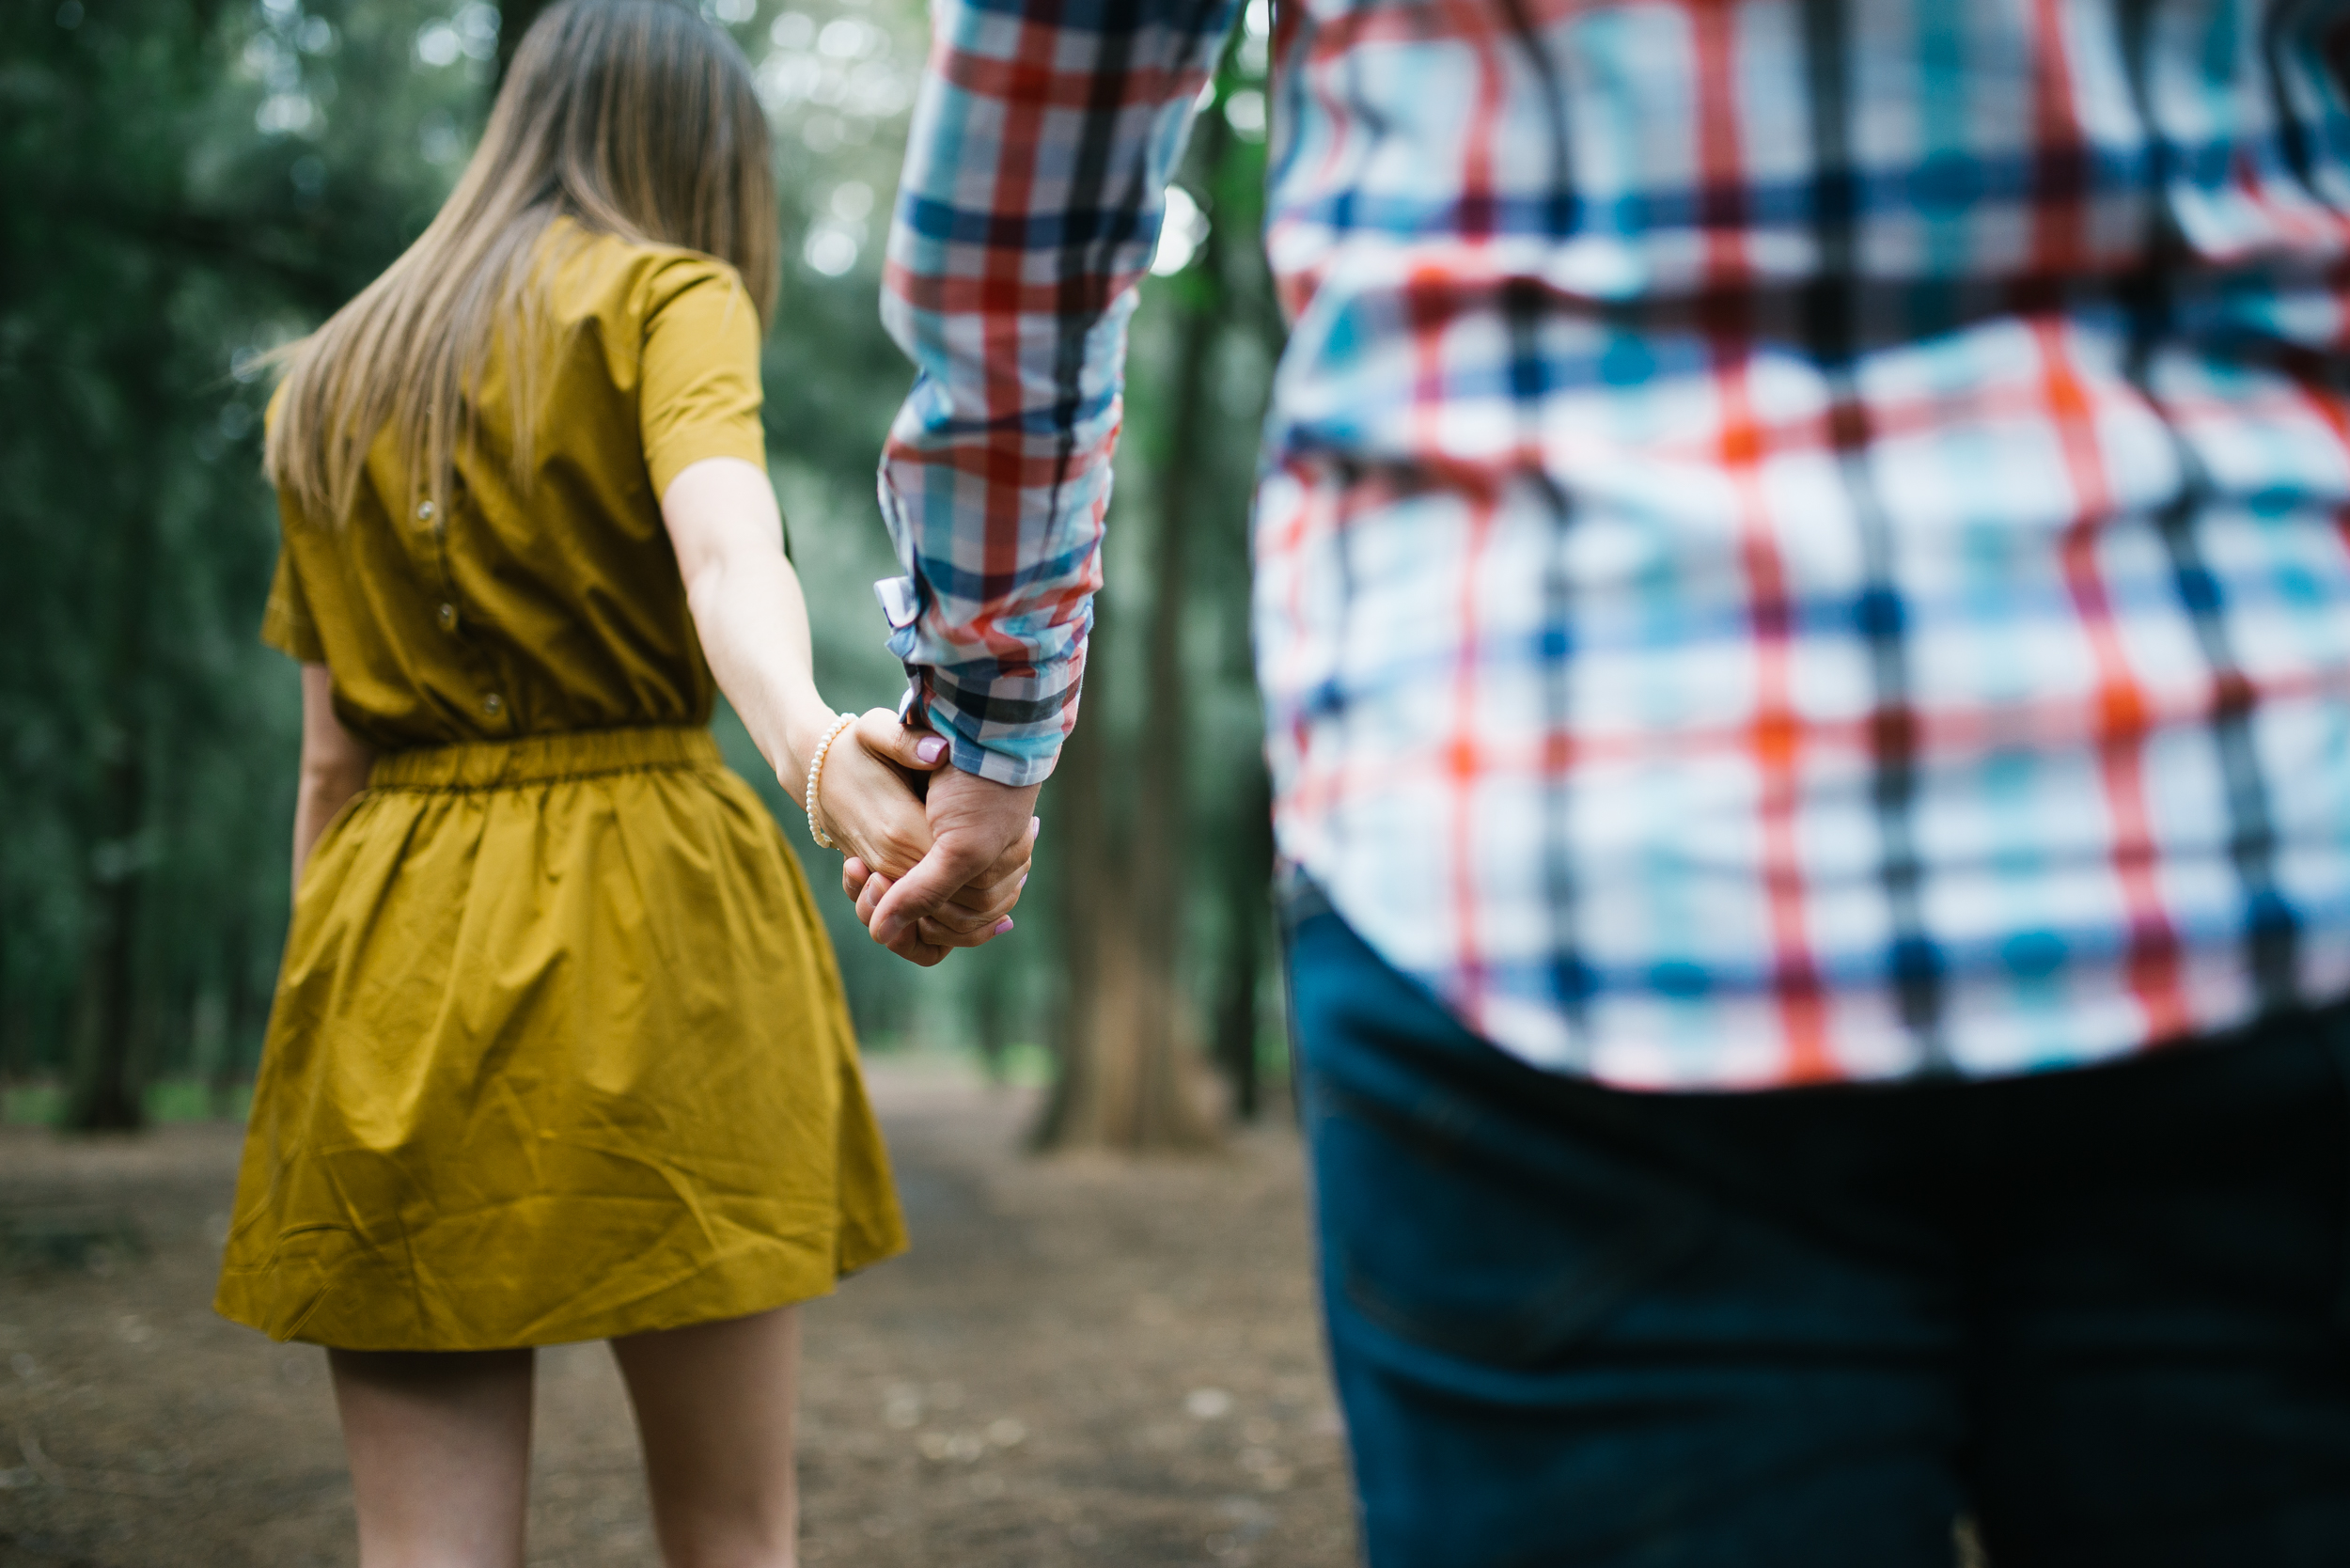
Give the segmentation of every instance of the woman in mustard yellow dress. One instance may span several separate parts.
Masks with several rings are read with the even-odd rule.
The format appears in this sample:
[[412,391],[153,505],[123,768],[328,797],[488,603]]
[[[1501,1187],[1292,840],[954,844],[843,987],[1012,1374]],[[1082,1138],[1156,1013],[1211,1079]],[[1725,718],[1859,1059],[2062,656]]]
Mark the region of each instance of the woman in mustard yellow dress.
[[[852,721],[822,703],[810,677],[806,615],[765,473],[758,362],[780,248],[767,135],[746,67],[723,34],[667,0],[566,0],[528,33],[471,165],[434,224],[390,270],[292,353],[269,429],[284,539],[263,635],[303,664],[305,734],[295,838],[296,900],[218,1294],[222,1312],[277,1337],[327,1345],[354,1478],[363,1564],[520,1564],[535,1345],[610,1339],[640,1420],[663,1553],[671,1563],[790,1564],[794,1547],[791,1403],[798,1303],[905,1244],[827,941],[793,858],[753,792],[722,766],[706,726],[721,686],[817,831],[877,869],[908,869],[930,844],[916,780],[945,750],[879,710]],[[1027,855],[1022,845],[981,878],[927,940],[972,946],[1003,929]]]

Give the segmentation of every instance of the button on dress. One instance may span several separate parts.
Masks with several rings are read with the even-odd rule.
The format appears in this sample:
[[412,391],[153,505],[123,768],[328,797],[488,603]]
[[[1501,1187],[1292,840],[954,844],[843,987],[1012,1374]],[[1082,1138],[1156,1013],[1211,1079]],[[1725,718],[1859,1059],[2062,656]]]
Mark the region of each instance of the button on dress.
[[[281,499],[282,549],[262,635],[275,648],[330,668],[339,720],[380,753],[368,787],[327,828],[304,869],[258,1077],[216,1306],[273,1336],[353,1349],[473,1350],[607,1338],[744,1315],[826,1293],[840,1275],[903,1250],[903,1226],[862,1081],[834,958],[798,865],[756,793],[722,764],[707,728],[715,696],[657,501],[669,479],[697,460],[730,455],[763,465],[757,312],[730,268],[698,253],[624,242],[558,219],[543,243],[548,320],[526,350],[499,343],[484,366],[453,493],[436,511],[388,431],[374,442],[354,514],[337,525]],[[517,479],[510,457],[512,351],[539,354],[528,478]]]

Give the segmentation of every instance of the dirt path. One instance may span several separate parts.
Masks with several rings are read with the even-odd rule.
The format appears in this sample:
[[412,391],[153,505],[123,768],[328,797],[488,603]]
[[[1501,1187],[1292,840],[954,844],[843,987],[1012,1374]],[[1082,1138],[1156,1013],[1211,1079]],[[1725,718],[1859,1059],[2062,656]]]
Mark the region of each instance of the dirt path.
[[[883,1064],[874,1084],[900,1171],[916,1248],[808,1309],[802,1445],[806,1561],[825,1568],[1145,1568],[1182,1563],[1338,1568],[1354,1560],[1340,1442],[1313,1325],[1295,1140],[1281,1132],[1249,1136],[1221,1158],[1192,1162],[1027,1161],[1011,1151],[1028,1102],[942,1071]],[[11,1568],[325,1568],[353,1561],[349,1492],[320,1351],[273,1344],[210,1313],[212,1268],[234,1179],[235,1130],[194,1125],[128,1142],[71,1143],[24,1129],[0,1129],[0,1563]],[[655,1562],[628,1408],[602,1346],[568,1346],[542,1355],[530,1562],[596,1568]]]

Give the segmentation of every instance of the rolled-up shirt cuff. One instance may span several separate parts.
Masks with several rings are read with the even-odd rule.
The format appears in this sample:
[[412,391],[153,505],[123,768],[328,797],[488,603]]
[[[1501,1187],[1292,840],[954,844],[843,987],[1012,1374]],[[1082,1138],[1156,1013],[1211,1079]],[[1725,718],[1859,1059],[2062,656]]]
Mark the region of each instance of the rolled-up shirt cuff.
[[1020,787],[1042,783],[1053,772],[1066,736],[1058,721],[1015,730],[983,717],[992,705],[986,693],[957,688],[941,679],[935,670],[913,670],[922,712],[931,729],[949,742],[948,761],[957,768],[1008,786]]
[[[1076,698],[1075,682],[1052,669],[996,683],[971,682],[917,659],[919,594],[912,578],[899,577],[878,580],[873,588],[891,629],[886,647],[901,660],[910,682],[899,707],[901,722],[921,723],[948,741],[950,765],[1004,785],[1023,787],[1042,782],[1053,771],[1065,738],[1067,711]],[[1010,687],[1044,696],[1011,695]],[[973,666],[985,669],[990,662],[981,657]]]

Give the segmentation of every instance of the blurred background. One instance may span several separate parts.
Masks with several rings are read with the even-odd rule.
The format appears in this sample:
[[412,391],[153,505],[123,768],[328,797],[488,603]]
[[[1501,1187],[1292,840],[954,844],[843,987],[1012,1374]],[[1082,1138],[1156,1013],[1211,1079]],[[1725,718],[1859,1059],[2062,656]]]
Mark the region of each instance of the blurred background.
[[[255,640],[276,539],[273,500],[258,474],[263,353],[308,330],[386,264],[425,224],[468,158],[505,59],[540,5],[531,0],[27,0],[0,8],[0,1117],[92,1130],[242,1115],[283,936],[298,708],[294,669]],[[719,729],[736,767],[763,787],[819,888],[868,1050],[975,1053],[994,1075],[1045,1087],[1031,1133],[1047,1145],[1197,1146],[1284,1095],[1285,1060],[1267,902],[1267,809],[1246,629],[1246,512],[1258,426],[1280,332],[1260,251],[1267,5],[1254,0],[1200,116],[1137,323],[1086,721],[1043,798],[1040,867],[1013,937],[921,973],[870,944],[838,894],[835,857],[807,852],[795,809],[727,714]],[[812,608],[821,688],[844,709],[893,702],[901,685],[869,585],[894,571],[872,495],[877,446],[911,373],[876,321],[877,274],[928,22],[916,0],[703,0],[752,61],[775,127],[790,267],[765,368],[770,463]]]
[[[59,1568],[343,1567],[355,1560],[350,1495],[321,1352],[231,1326],[210,1311],[246,1105],[285,928],[298,713],[295,668],[256,640],[277,531],[259,465],[260,356],[322,321],[418,233],[464,165],[531,0],[17,0],[0,8],[0,1565]],[[1268,903],[1267,802],[1246,621],[1247,496],[1278,326],[1260,251],[1268,14],[1254,0],[1208,92],[1135,330],[1125,431],[1082,727],[1043,794],[1040,865],[1011,937],[920,972],[869,943],[799,817],[727,713],[720,738],[783,822],[832,926],[916,1245],[808,1309],[800,1407],[804,1561],[857,1568],[1193,1563],[1336,1568],[1354,1555],[1341,1442],[1319,1348]],[[790,270],[765,367],[771,466],[813,615],[821,688],[839,707],[894,703],[901,685],[869,585],[895,571],[874,503],[874,460],[911,370],[877,325],[878,268],[927,27],[919,0],[701,0],[751,60],[775,127]],[[646,1564],[655,1556],[626,1399],[601,1346],[542,1353],[530,1520],[533,1564]]]

